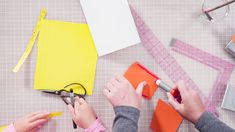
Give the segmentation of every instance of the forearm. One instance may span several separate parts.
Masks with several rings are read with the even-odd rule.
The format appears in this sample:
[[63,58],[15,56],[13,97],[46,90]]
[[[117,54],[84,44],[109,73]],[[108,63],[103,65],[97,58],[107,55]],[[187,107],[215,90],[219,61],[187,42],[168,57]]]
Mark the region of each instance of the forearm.
[[201,132],[235,132],[235,130],[231,128],[224,123],[222,122],[211,114],[212,113],[206,112],[204,112],[202,116],[199,119],[195,125],[195,128]]
[[140,114],[140,111],[137,109],[133,107],[123,106],[116,106],[118,107],[114,107],[115,115],[116,115],[113,123],[113,132],[137,132],[138,128],[138,122]]

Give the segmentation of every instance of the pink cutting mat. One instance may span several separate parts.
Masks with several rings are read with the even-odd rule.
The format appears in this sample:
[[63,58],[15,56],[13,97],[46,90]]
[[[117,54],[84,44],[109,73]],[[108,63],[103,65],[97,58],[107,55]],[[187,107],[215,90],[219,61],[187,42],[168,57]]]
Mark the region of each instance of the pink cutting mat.
[[[56,97],[43,94],[40,92],[33,90],[34,70],[36,59],[36,45],[33,52],[27,60],[21,70],[16,74],[12,73],[11,70],[23,52],[30,37],[39,15],[41,8],[45,7],[48,11],[46,18],[52,20],[56,20],[85,23],[85,19],[78,0],[51,0],[43,1],[21,0],[14,1],[12,0],[2,0],[0,6],[0,88],[0,124],[10,123],[21,116],[29,112],[41,110],[56,111],[62,111],[63,115],[53,119],[43,127],[42,132],[83,132],[83,129],[73,130],[70,116],[66,107],[61,99]],[[226,18],[226,23],[216,24],[200,25],[200,21],[196,19],[198,15],[194,13],[200,13],[201,9],[201,1],[189,0],[128,0],[129,3],[134,6],[138,13],[148,26],[161,41],[163,45],[167,46],[172,37],[179,38],[188,42],[194,46],[206,46],[203,50],[212,52],[222,58],[231,59],[227,54],[222,51],[223,45],[216,49],[214,48],[220,44],[225,44],[234,32],[235,10],[231,10],[229,17]],[[168,81],[170,81],[166,73],[153,59],[141,44],[131,47],[100,58],[99,58],[97,66],[96,78],[95,82],[94,93],[91,97],[87,97],[87,101],[92,105],[109,130],[111,130],[114,113],[112,107],[107,100],[103,97],[102,92],[104,86],[114,73],[123,73],[130,64],[137,60],[147,67],[152,71]],[[151,121],[154,106],[157,98],[162,98],[166,100],[165,93],[159,90],[154,97],[152,102],[143,100],[143,105],[139,122],[139,132],[150,132],[149,126]],[[220,118],[235,129],[235,113],[219,109]],[[194,132],[194,126],[189,123],[184,121],[179,130],[181,132]],[[181,65],[184,68],[191,64]],[[234,9],[235,5],[231,5],[231,9]],[[177,56],[173,56],[177,59],[182,59]],[[235,82],[233,75],[232,82]],[[206,74],[204,77],[208,77]]]

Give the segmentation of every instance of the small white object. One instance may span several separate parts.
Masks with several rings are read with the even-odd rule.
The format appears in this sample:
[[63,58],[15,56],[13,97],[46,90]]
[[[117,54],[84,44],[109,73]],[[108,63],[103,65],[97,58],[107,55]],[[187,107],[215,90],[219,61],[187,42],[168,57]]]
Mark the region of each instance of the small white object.
[[161,80],[158,79],[156,82],[157,85],[160,85],[161,81]]
[[222,108],[227,109],[233,111],[235,111],[235,86],[228,85],[225,92],[223,100],[221,106]]
[[80,0],[80,2],[88,24],[99,56],[105,55],[124,48],[131,46],[135,44],[140,43],[140,40],[134,20],[132,16],[130,8],[128,3],[127,0]]

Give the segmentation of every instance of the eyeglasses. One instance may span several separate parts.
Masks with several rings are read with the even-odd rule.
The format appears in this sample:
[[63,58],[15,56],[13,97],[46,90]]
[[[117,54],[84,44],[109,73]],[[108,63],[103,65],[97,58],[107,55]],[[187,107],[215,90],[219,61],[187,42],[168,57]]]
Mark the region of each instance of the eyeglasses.
[[230,9],[229,5],[235,2],[235,0],[227,1],[229,0],[204,0],[202,7],[202,11],[207,20],[211,21],[212,22],[221,20],[227,16],[228,16]]

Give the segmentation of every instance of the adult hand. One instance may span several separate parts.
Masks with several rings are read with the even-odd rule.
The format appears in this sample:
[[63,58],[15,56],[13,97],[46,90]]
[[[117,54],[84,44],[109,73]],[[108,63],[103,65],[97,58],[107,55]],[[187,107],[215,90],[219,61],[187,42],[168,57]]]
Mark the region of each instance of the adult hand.
[[178,103],[170,93],[167,93],[167,94],[169,101],[170,104],[185,118],[191,122],[195,124],[203,113],[205,112],[205,109],[203,104],[198,93],[198,92],[194,91],[196,90],[186,88],[183,82],[181,81],[174,85],[173,89],[178,89],[180,93],[182,99],[181,103]]
[[14,122],[13,124],[17,132],[34,132],[39,130],[42,126],[43,125],[47,122],[48,122],[49,118],[48,117],[50,113],[48,112],[35,112],[30,114],[29,114]]
[[103,91],[103,93],[109,101],[113,106],[113,107],[118,106],[130,106],[135,108],[140,109],[141,105],[142,91],[143,89],[146,84],[146,82],[141,82],[138,86],[136,90],[133,87],[130,83],[125,77],[121,75],[117,75],[107,83],[106,87]]
[[85,129],[89,127],[89,126],[93,124],[92,123],[96,121],[97,116],[94,111],[92,107],[82,98],[80,98],[76,97],[75,100],[75,105],[73,109],[72,105],[68,105],[68,107],[72,116],[72,117],[75,122],[80,128],[84,128]]

